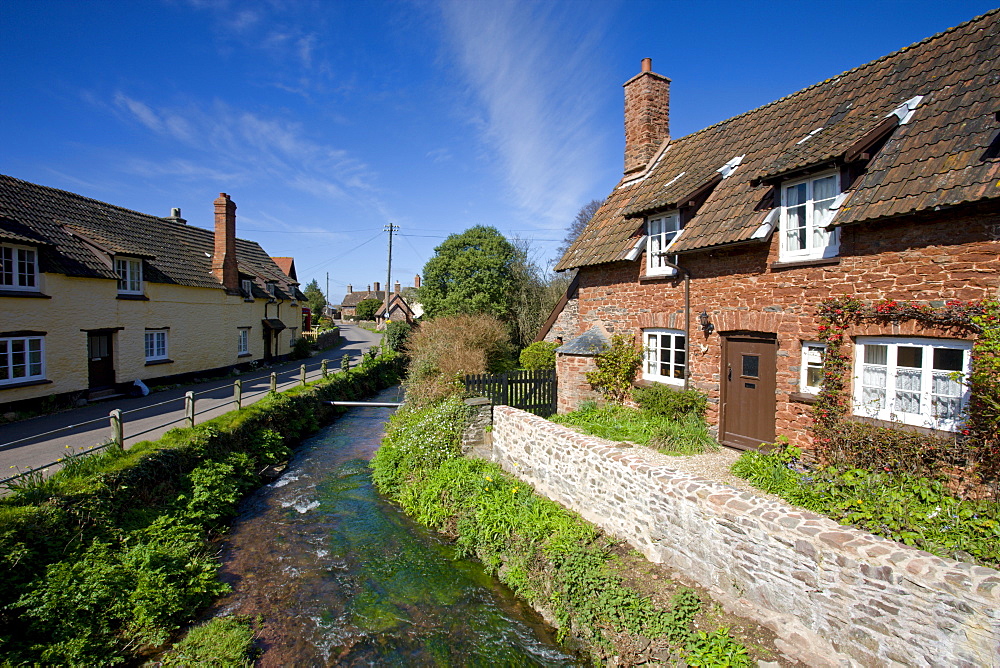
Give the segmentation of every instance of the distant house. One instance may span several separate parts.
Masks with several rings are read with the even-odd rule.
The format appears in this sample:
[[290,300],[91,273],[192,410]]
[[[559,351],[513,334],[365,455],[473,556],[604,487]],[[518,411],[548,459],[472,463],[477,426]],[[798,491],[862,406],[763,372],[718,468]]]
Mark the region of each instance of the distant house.
[[178,208],[161,218],[7,176],[0,176],[0,387],[0,405],[57,395],[86,392],[93,396],[119,391],[135,380],[162,380],[285,355],[299,320],[301,295],[294,281],[254,242],[236,238],[236,205],[224,192],[214,201],[215,227],[213,231],[187,225]]
[[[852,296],[869,305],[895,299],[936,309],[950,301],[997,297],[1000,286],[1000,101],[997,81],[1000,58],[1000,10],[991,13],[746,113],[674,140],[668,132],[670,80],[652,71],[649,59],[625,87],[625,174],[555,269],[577,271],[576,281],[540,336],[566,342],[557,355],[561,412],[571,410],[593,395],[583,376],[614,333],[634,338],[645,353],[639,382],[695,388],[709,395],[711,420],[725,445],[750,449],[784,434],[797,444],[809,446],[810,409],[819,389],[825,348],[819,337],[815,309],[824,298]],[[971,335],[917,320],[849,326],[853,412],[857,419],[905,424],[948,434],[956,430],[969,396],[959,377],[969,372]]]
[[373,291],[370,284],[365,291],[353,291],[353,286],[349,283],[347,287],[347,292],[341,301],[340,308],[341,317],[346,319],[355,317],[357,305],[362,301],[366,299],[377,299],[384,302],[385,296],[385,292],[380,289],[380,283],[375,282]]
[[387,319],[386,312],[386,305],[384,301],[375,314],[376,322],[380,325],[384,324],[387,320],[394,322],[400,322],[413,323],[416,317],[412,309],[402,294],[400,283],[397,281],[394,285],[394,289],[389,298],[389,314]]

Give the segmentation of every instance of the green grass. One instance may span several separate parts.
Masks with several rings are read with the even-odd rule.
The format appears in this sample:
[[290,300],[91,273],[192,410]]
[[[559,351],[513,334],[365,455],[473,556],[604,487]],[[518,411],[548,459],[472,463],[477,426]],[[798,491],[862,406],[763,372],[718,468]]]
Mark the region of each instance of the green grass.
[[222,668],[243,668],[252,666],[257,652],[253,645],[256,634],[250,621],[244,617],[217,617],[202,625],[192,628],[187,635],[161,658],[163,666],[184,666],[201,665]]
[[587,434],[613,441],[625,441],[653,448],[667,455],[690,455],[719,450],[718,443],[710,435],[704,419],[697,415],[689,413],[672,418],[637,409],[615,404],[600,406],[588,403],[576,411],[550,418],[553,422],[579,428]]

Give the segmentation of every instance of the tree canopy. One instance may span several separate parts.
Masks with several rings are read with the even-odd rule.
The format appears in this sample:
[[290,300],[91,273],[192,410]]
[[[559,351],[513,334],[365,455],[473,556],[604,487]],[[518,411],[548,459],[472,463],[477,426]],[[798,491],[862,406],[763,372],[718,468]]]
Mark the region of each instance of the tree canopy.
[[377,311],[382,304],[381,300],[374,298],[368,298],[360,301],[355,308],[355,317],[361,320],[373,320]]
[[327,303],[326,298],[320,288],[316,279],[312,279],[306,286],[303,291],[309,304],[309,307],[315,319],[317,319],[323,314],[323,310]]
[[419,291],[419,298],[428,318],[446,315],[486,313],[507,321],[512,307],[512,299],[517,287],[518,267],[524,263],[523,254],[493,227],[475,226],[459,234],[453,234],[435,249],[435,254],[424,267],[422,285]]

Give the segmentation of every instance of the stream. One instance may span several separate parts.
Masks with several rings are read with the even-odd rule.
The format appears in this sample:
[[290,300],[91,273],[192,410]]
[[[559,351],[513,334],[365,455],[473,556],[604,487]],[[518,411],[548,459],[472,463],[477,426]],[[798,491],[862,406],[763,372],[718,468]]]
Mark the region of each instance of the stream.
[[[375,491],[367,464],[382,438],[385,423],[394,408],[352,408],[297,449],[287,470],[277,481],[258,490],[245,501],[223,548],[222,577],[233,586],[233,592],[218,603],[216,613],[250,615],[260,620],[261,666],[567,666],[580,664],[556,644],[552,628],[474,561],[457,558],[453,547],[415,523]],[[372,398],[376,401],[397,401],[400,390],[394,387]]]

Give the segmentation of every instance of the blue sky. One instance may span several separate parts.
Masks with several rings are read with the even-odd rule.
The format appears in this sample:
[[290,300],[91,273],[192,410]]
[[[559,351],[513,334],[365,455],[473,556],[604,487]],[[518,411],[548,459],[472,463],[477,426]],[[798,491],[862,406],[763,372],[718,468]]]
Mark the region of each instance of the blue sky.
[[608,193],[622,174],[622,83],[639,71],[641,58],[652,57],[654,71],[671,78],[671,135],[677,138],[894,51],[991,9],[991,3],[970,0],[889,2],[717,2],[440,0],[432,1],[157,0],[107,1],[4,0],[0,5],[0,147],[0,173],[164,217],[176,206],[193,226],[212,227],[212,200],[225,191],[236,201],[238,236],[258,241],[273,256],[294,256],[302,284],[315,277],[337,303],[349,282],[357,289],[386,278],[386,224],[400,226],[393,253],[393,278],[408,286],[445,236],[482,223],[530,242],[536,260],[547,261],[581,206]]

